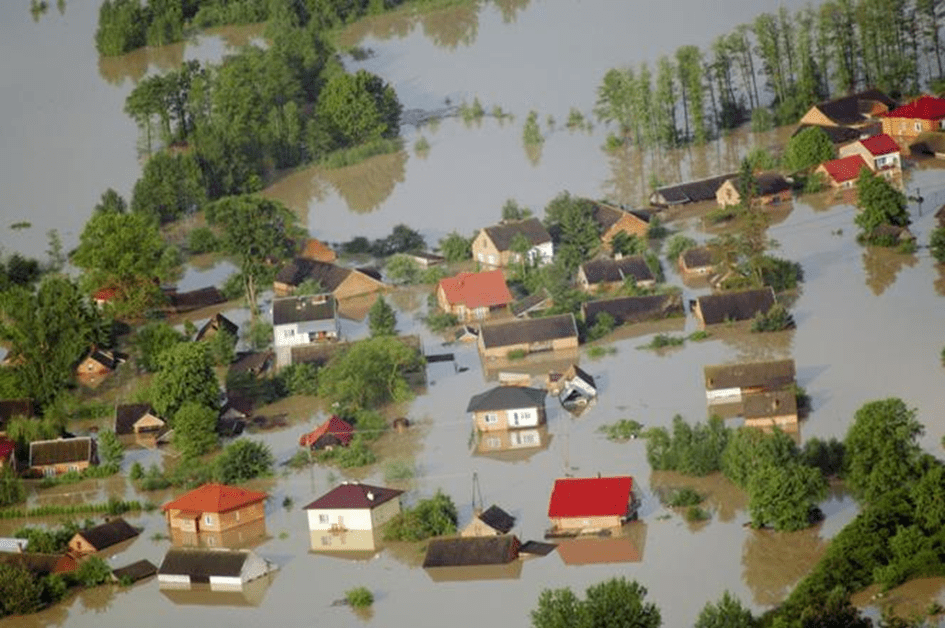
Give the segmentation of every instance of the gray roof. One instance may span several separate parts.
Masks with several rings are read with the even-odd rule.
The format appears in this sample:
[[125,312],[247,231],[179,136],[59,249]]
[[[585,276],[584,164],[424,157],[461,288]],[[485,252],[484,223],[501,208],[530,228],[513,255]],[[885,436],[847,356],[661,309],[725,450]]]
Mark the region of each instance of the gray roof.
[[120,517],[94,527],[85,529],[78,532],[97,552],[112,546],[136,537],[140,534],[140,531],[129,524]]
[[752,319],[756,314],[767,312],[775,303],[774,291],[769,286],[765,288],[701,296],[697,300],[704,323],[708,325],[724,323],[728,321],[739,321]]
[[91,437],[75,437],[77,438],[36,441],[30,443],[30,466],[36,466],[91,461],[93,457],[93,443]]
[[779,389],[794,383],[796,375],[794,359],[785,360],[706,366],[704,370],[706,390],[733,388],[758,388]]
[[674,205],[714,200],[716,192],[725,181],[738,176],[737,172],[659,188],[649,197],[652,205]]
[[547,392],[543,389],[515,386],[499,386],[474,396],[468,402],[467,412],[473,412],[514,409],[518,408],[539,407],[543,409]]
[[659,294],[655,295],[618,297],[585,302],[582,306],[582,314],[587,325],[593,325],[600,313],[608,313],[618,324],[635,323],[649,320],[660,319],[679,314],[683,314],[683,308],[680,298],[674,294]]
[[280,325],[303,322],[334,320],[336,313],[336,301],[329,293],[320,295],[292,297],[275,299],[272,306],[273,318],[273,325]]
[[134,430],[134,424],[145,415],[154,411],[149,403],[138,403],[136,404],[121,404],[116,407],[116,416],[114,430],[117,435],[133,434]]
[[766,196],[779,193],[791,189],[791,184],[781,175],[777,173],[759,173],[755,178],[758,185],[759,195]]
[[161,575],[186,575],[197,578],[214,576],[221,577],[240,577],[243,566],[251,552],[243,550],[180,548],[171,548],[167,553],[158,571]]
[[606,258],[598,258],[585,263],[581,267],[589,284],[621,282],[628,277],[632,277],[638,282],[656,280],[643,256],[630,256],[617,260]]
[[199,341],[210,331],[225,331],[234,336],[238,336],[238,325],[218,312],[217,314],[209,319],[198,331],[195,337],[195,341]]
[[880,103],[891,109],[898,104],[883,92],[873,89],[869,89],[851,95],[820,103],[815,106],[828,118],[839,125],[850,125],[861,124],[869,120],[868,114],[874,101]]
[[747,395],[743,398],[743,415],[745,419],[762,418],[795,414],[797,413],[796,393],[788,388],[780,390],[760,392]]
[[524,220],[507,222],[483,229],[500,252],[510,250],[512,242],[517,234],[522,234],[533,247],[551,241],[551,236],[539,219],[535,218],[531,218]]
[[820,128],[830,139],[833,144],[845,144],[860,139],[862,131],[858,129],[842,126],[825,126],[805,124],[800,124],[792,135],[795,136],[805,129],[813,127]]
[[542,288],[534,293],[514,302],[509,308],[514,316],[519,317],[536,310],[543,309],[550,297],[546,289]]
[[577,337],[577,327],[572,313],[531,319],[521,319],[497,324],[485,325],[481,327],[481,339],[486,349],[524,343],[548,341],[573,337]]
[[213,305],[223,303],[227,300],[216,287],[211,286],[186,292],[181,292],[171,291],[167,293],[169,304],[172,309],[177,312],[182,312],[194,310]]
[[423,564],[423,568],[461,566],[490,565],[506,564],[516,559],[518,554],[519,540],[513,535],[499,535],[501,536],[444,538],[431,540]]
[[492,505],[478,516],[478,519],[487,525],[503,534],[508,533],[514,526],[516,518],[496,505]]
[[126,578],[132,582],[136,582],[148,577],[154,576],[157,572],[157,567],[152,563],[146,559],[142,559],[121,568],[114,569],[112,573],[116,580],[120,580]]
[[687,268],[691,268],[708,267],[713,265],[713,256],[711,250],[707,247],[696,247],[688,249],[682,253],[682,257]]
[[291,286],[297,286],[310,279],[319,283],[324,291],[333,292],[348,276],[353,271],[333,264],[302,258],[295,258],[280,270],[274,281]]
[[602,233],[607,231],[623,217],[628,214],[636,218],[645,223],[649,223],[651,217],[648,213],[640,211],[626,211],[620,208],[603,203],[595,203],[593,211],[594,220],[598,223]]

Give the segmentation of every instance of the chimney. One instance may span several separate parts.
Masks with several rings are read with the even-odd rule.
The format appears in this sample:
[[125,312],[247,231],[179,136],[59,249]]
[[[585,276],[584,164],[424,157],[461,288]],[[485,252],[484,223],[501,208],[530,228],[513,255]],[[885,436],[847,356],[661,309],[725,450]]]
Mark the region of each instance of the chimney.
[[370,501],[374,501],[375,497],[373,492],[372,491],[368,491],[366,495],[368,500]]

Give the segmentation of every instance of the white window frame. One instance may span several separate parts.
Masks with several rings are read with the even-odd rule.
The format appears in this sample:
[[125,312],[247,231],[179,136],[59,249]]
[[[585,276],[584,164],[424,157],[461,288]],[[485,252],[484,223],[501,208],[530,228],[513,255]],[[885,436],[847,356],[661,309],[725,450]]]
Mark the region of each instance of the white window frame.
[[319,514],[318,516],[318,520],[319,524],[328,524],[329,522],[329,515],[327,514]]
[[493,412],[489,412],[484,414],[483,418],[484,422],[488,425],[496,425],[499,421],[498,414]]
[[205,525],[212,525],[212,516],[208,514],[206,514],[204,518],[204,521]]

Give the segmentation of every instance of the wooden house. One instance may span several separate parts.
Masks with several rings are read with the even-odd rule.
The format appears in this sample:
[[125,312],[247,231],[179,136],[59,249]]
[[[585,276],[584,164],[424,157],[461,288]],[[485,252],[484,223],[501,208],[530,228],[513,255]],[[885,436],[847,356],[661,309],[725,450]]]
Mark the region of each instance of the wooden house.
[[579,344],[577,326],[572,313],[532,319],[518,319],[506,322],[488,324],[481,326],[478,344],[480,353],[485,359],[505,358],[512,352],[532,353],[542,351],[551,351],[577,348]]
[[29,446],[29,469],[32,474],[50,477],[70,472],[81,472],[93,464],[97,464],[96,450],[94,440],[89,437],[78,437],[74,438],[32,441]]
[[476,512],[470,522],[459,534],[464,537],[484,537],[508,534],[514,526],[516,519],[504,510],[496,505],[492,505],[486,510],[482,512]]
[[668,207],[716,200],[716,193],[725,181],[738,176],[738,173],[731,173],[698,180],[657,188],[650,196],[649,200],[651,205],[658,207]]
[[945,99],[928,95],[924,95],[902,106],[887,112],[881,116],[883,133],[907,140],[928,132],[945,130]]
[[252,551],[246,550],[189,548],[171,548],[166,554],[158,572],[158,580],[161,586],[189,587],[194,584],[209,584],[210,590],[223,589],[238,589],[251,582],[268,574],[273,568],[270,564]]
[[117,368],[121,361],[119,357],[113,352],[99,349],[93,347],[87,356],[81,360],[76,369],[76,376],[80,383],[86,386],[93,388],[101,384],[108,375],[109,375]]
[[146,403],[138,404],[121,404],[116,407],[116,413],[114,429],[116,435],[156,434],[164,430],[166,426],[166,422],[156,414],[150,404]]
[[774,291],[769,287],[765,288],[706,295],[697,298],[693,307],[693,313],[702,326],[750,320],[759,314],[768,312],[775,303]]
[[863,91],[813,105],[799,121],[801,125],[814,125],[824,127],[843,127],[857,129],[875,124],[881,117],[896,106],[896,102],[880,90],[868,89]]
[[305,507],[310,532],[328,534],[333,532],[354,531],[376,531],[401,512],[401,496],[404,491],[354,482],[344,482]]
[[636,236],[646,242],[650,219],[649,213],[637,211],[629,211],[607,204],[598,202],[594,204],[592,216],[597,224],[601,240],[605,248],[609,248],[613,239],[617,234],[622,232],[632,236]]
[[471,246],[473,258],[481,264],[493,267],[502,267],[521,262],[520,253],[513,251],[513,244],[520,236],[530,245],[524,255],[527,259],[540,265],[552,261],[554,252],[551,235],[537,217],[516,221],[508,221],[482,229],[474,239]]
[[223,332],[227,333],[235,339],[237,339],[239,330],[238,325],[219,313],[217,313],[206,322],[198,331],[194,340],[198,342],[204,340],[208,340],[217,334]]
[[471,413],[476,429],[483,432],[522,428],[533,428],[543,424],[546,419],[545,402],[546,390],[522,386],[498,386],[471,398],[467,406],[467,412]]
[[636,502],[633,492],[633,479],[628,476],[613,477],[581,478],[562,478],[555,481],[549,504],[548,515],[552,525],[552,534],[559,532],[588,532],[619,527],[636,514]]
[[293,296],[273,299],[272,314],[273,333],[276,362],[279,368],[293,364],[293,348],[305,345],[333,342],[340,340],[341,330],[336,298],[328,293],[307,296]]
[[682,272],[689,275],[707,275],[712,273],[714,269],[713,255],[710,248],[703,246],[689,248],[681,253],[678,260],[679,266]]
[[886,134],[880,134],[864,139],[858,140],[840,147],[839,154],[840,158],[856,155],[860,156],[864,161],[869,169],[875,173],[880,173],[887,177],[901,174],[901,153],[900,148],[893,138]]
[[452,277],[444,278],[438,283],[436,292],[437,302],[443,311],[452,314],[462,321],[479,320],[489,318],[506,309],[513,299],[501,270],[470,273],[462,272]]
[[331,263],[335,262],[337,258],[335,251],[326,244],[315,238],[309,238],[306,241],[300,254],[301,258],[320,262]]
[[333,415],[314,430],[300,436],[299,446],[313,450],[329,450],[337,446],[347,447],[354,436],[354,426],[335,415]]
[[[792,190],[791,185],[780,173],[759,173],[754,177],[757,184],[757,194],[752,202],[752,207],[772,205],[790,202],[792,198]],[[738,189],[738,177],[726,180],[719,188],[716,193],[716,201],[720,207],[739,205],[742,201],[741,194]]]
[[655,285],[655,277],[642,255],[623,257],[619,259],[599,258],[586,262],[579,267],[577,275],[578,283],[585,292],[602,291],[608,291],[623,286],[625,282],[631,282],[638,287],[651,287]]
[[741,402],[744,396],[756,393],[773,391],[792,386],[795,382],[796,372],[794,360],[784,360],[705,366],[704,373],[706,394],[709,404],[722,403]]
[[172,534],[177,531],[190,535],[207,537],[208,544],[215,544],[213,539],[222,539],[222,533],[253,523],[265,521],[265,501],[268,496],[264,493],[216,483],[209,483],[191,491],[165,504],[162,508]]
[[848,189],[856,185],[860,172],[864,169],[869,170],[869,166],[860,154],[853,154],[841,158],[828,161],[821,164],[815,169],[814,174],[820,174],[831,188],[838,189]]
[[68,543],[68,550],[70,554],[78,558],[99,553],[136,538],[140,534],[140,530],[130,525],[123,519],[118,517],[99,525],[83,529],[76,533]]
[[374,273],[364,269],[345,268],[329,263],[302,258],[295,258],[280,270],[274,281],[274,292],[277,297],[292,296],[300,285],[308,281],[318,285],[322,292],[330,293],[338,300],[376,293],[384,290],[388,287]]
[[587,326],[593,326],[597,321],[598,316],[605,313],[612,317],[616,324],[630,324],[653,320],[659,320],[684,314],[682,302],[678,294],[670,294],[618,297],[584,302],[581,307],[582,316]]

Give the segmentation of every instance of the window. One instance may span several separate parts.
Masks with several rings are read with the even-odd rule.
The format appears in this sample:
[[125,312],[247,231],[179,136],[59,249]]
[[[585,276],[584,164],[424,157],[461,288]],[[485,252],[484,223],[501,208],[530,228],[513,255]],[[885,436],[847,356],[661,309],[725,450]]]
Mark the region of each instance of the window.
[[488,262],[490,265],[494,265],[495,263],[495,256],[493,255],[489,255],[488,258]]
[[484,416],[484,422],[487,424],[498,424],[498,415],[495,413],[486,413]]
[[240,519],[240,512],[238,509],[235,513],[235,517],[236,521],[239,521]]
[[56,471],[54,467],[46,467],[44,470],[44,475],[48,477],[51,477],[56,475]]
[[205,515],[205,524],[207,525],[211,525],[212,523],[212,519],[211,515],[207,514],[209,515]]
[[480,252],[479,254],[478,252],[477,258],[479,262],[483,262],[485,261],[485,257],[484,253]]
[[320,540],[321,540],[321,545],[324,546],[330,546],[330,536],[322,536]]
[[922,130],[922,126],[920,122],[916,122],[914,125],[914,128],[917,132]]
[[501,438],[492,436],[488,438],[486,442],[487,447],[491,449],[498,449],[501,445]]
[[322,524],[328,524],[329,522],[329,518],[327,514],[320,514],[319,517],[319,523]]

